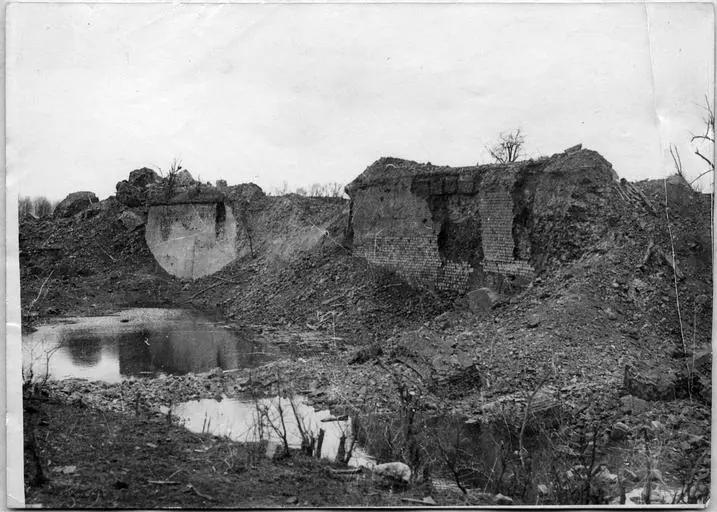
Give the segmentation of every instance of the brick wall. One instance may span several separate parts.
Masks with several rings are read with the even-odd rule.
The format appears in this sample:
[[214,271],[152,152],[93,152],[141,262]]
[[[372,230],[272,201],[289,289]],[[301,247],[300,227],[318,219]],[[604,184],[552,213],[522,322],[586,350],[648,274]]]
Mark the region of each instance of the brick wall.
[[354,254],[364,258],[372,264],[394,271],[409,281],[418,285],[450,290],[465,291],[471,273],[474,269],[467,263],[457,263],[442,260],[439,253],[436,236],[420,236],[386,237],[377,235],[371,240],[364,238],[361,243],[354,245]]
[[[352,226],[354,254],[363,257],[373,264],[395,271],[410,282],[442,290],[465,291],[471,286],[480,285],[485,273],[532,279],[534,271],[528,262],[515,260],[513,234],[514,207],[511,194],[516,172],[501,171],[494,180],[479,168],[471,168],[443,174],[402,178],[391,183],[383,180],[352,190],[353,212]],[[442,229],[448,233],[443,240],[438,240]],[[488,188],[484,190],[481,186],[484,181]]]
[[494,188],[487,191],[480,191],[478,195],[479,210],[482,221],[482,241],[484,256],[482,264],[484,272],[500,274],[506,276],[517,276],[523,278],[530,279],[534,278],[534,270],[528,261],[516,260],[514,256],[516,247],[514,236],[514,203],[510,188],[498,189]]

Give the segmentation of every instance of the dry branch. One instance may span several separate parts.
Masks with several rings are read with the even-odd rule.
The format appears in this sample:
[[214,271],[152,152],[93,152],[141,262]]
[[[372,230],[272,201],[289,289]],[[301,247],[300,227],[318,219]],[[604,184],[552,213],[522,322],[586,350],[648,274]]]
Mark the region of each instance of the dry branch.
[[28,308],[30,310],[31,310],[40,298],[42,294],[43,289],[52,275],[54,271],[54,269],[50,271],[50,272],[41,285],[40,289],[37,296],[36,297],[30,304]]

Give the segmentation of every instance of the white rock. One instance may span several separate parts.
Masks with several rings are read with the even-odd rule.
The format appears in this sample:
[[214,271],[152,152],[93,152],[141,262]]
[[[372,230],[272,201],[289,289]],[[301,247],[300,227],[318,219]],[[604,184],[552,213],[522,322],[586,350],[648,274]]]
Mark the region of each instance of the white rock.
[[400,462],[390,462],[392,463],[387,463],[376,465],[373,470],[374,474],[384,477],[390,478],[408,483],[411,477],[411,471],[408,465]]
[[499,505],[513,505],[514,501],[511,497],[505,496],[499,493],[495,495],[494,500],[495,498],[495,503]]

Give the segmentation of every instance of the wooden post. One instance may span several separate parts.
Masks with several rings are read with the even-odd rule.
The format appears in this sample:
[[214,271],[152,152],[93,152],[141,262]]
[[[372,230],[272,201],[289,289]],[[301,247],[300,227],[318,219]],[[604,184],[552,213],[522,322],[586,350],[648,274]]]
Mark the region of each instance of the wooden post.
[[342,434],[340,438],[339,443],[338,451],[336,459],[337,462],[344,462],[345,456],[345,444],[346,438],[345,434]]
[[322,445],[323,443],[325,433],[324,429],[320,429],[319,431],[318,438],[316,446],[315,453],[316,458],[321,458]]

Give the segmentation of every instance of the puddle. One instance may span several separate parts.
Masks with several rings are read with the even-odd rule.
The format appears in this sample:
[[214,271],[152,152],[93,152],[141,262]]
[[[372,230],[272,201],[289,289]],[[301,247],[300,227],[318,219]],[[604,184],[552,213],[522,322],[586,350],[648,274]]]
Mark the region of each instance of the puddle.
[[[257,400],[259,407],[267,409],[269,420],[258,421],[257,403],[250,399],[224,399],[220,401],[212,399],[205,399],[186,402],[173,406],[172,414],[183,422],[185,428],[197,433],[209,433],[219,436],[223,436],[239,442],[252,442],[267,441],[267,455],[271,457],[282,444],[281,438],[269,423],[269,421],[282,432],[281,417],[278,410],[279,398]],[[322,458],[336,460],[343,435],[345,439],[344,446],[347,451],[352,443],[352,420],[322,422],[323,419],[331,418],[332,414],[327,410],[317,411],[306,403],[304,397],[297,396],[293,400],[304,430],[317,437],[321,428],[325,431],[321,452]],[[289,447],[297,449],[301,447],[301,434],[289,399],[282,398],[280,404],[282,409]],[[351,466],[372,467],[376,462],[365,450],[356,443],[353,448],[351,459],[347,462]],[[163,408],[163,413],[167,413],[167,408]]]
[[25,371],[31,367],[35,375],[44,375],[46,370],[52,379],[81,378],[115,383],[127,378],[203,372],[219,366],[224,370],[259,366],[275,358],[260,344],[251,338],[250,333],[234,331],[193,311],[174,309],[143,308],[123,311],[109,316],[66,318],[61,322],[40,326],[35,332],[23,336],[23,364]]

